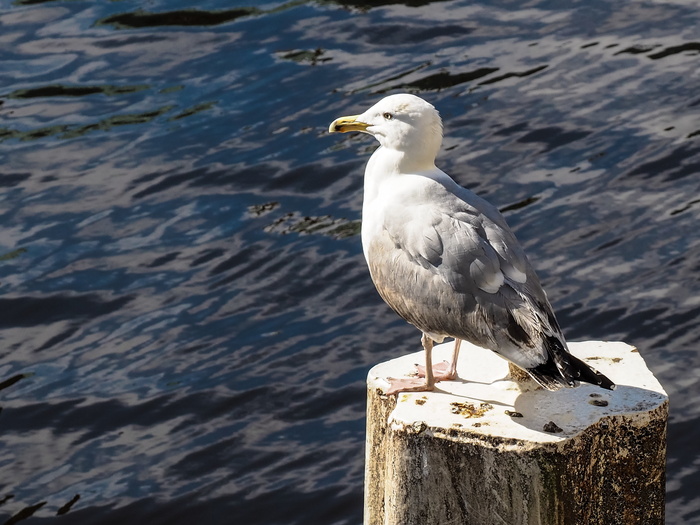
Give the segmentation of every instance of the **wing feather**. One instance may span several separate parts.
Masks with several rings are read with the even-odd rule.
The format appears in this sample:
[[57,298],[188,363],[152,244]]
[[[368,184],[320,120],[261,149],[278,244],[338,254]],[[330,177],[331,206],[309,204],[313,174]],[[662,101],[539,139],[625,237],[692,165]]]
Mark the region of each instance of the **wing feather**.
[[552,326],[553,314],[535,273],[524,254],[522,249],[497,209],[459,186],[460,193],[456,194],[436,182],[429,198],[417,203],[398,201],[393,205],[385,203],[383,224],[379,232],[372,237],[367,252],[371,275],[380,294],[399,315],[425,332],[440,337],[447,336],[456,337],[493,350],[524,368],[531,368],[546,362],[547,354],[542,345],[543,334],[559,334],[558,326]]

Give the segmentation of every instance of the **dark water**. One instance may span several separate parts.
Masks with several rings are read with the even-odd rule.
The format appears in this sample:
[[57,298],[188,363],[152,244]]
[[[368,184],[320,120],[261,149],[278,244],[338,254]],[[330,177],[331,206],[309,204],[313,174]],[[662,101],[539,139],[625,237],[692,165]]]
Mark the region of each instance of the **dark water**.
[[383,305],[368,279],[358,237],[363,165],[375,145],[369,137],[326,135],[333,117],[359,112],[389,92],[419,92],[442,111],[447,136],[438,165],[501,207],[535,263],[570,340],[619,339],[637,345],[670,396],[667,523],[700,523],[700,235],[700,10],[692,2],[428,1],[397,2],[300,1],[247,4],[239,2],[0,0],[0,440],[0,523],[148,524],[358,524],[362,513],[365,374],[372,364],[419,348],[418,334]]

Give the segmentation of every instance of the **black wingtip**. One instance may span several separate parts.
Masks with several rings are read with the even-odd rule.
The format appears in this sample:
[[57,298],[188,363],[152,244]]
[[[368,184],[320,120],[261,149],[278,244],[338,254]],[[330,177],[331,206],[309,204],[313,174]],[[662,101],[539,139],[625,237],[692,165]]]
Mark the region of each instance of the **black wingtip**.
[[577,386],[577,382],[573,379],[564,377],[554,362],[554,360],[550,358],[548,361],[536,367],[526,369],[527,372],[544,388],[551,391],[555,391],[565,387],[573,387]]
[[596,385],[608,390],[615,390],[616,386],[608,377],[602,374],[578,358],[570,354],[568,357],[573,368],[578,375],[577,380]]
[[589,383],[611,391],[616,389],[616,385],[607,377],[591,367],[583,361],[569,353],[557,338],[551,337],[545,342],[548,353],[548,360],[544,363],[533,368],[527,369],[530,375],[541,385],[545,388],[553,391],[565,387],[576,387],[581,382]]
[[602,382],[598,384],[600,385],[599,386],[605,389],[613,391],[617,388],[617,385],[610,380],[605,376],[599,373],[597,374],[602,378]]

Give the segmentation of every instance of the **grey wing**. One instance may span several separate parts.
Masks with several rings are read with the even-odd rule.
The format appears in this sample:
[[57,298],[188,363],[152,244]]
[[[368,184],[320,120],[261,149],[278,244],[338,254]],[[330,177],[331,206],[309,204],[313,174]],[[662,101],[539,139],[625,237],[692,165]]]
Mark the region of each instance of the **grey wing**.
[[439,199],[431,199],[429,204],[412,206],[409,215],[403,207],[387,210],[383,233],[374,238],[369,250],[370,271],[380,294],[400,315],[426,333],[460,338],[493,350],[524,368],[530,368],[546,361],[547,356],[541,340],[545,335],[559,332],[550,306],[537,278],[522,249],[500,214],[494,207],[470,193],[472,202],[468,202],[463,195],[458,196],[446,191]]

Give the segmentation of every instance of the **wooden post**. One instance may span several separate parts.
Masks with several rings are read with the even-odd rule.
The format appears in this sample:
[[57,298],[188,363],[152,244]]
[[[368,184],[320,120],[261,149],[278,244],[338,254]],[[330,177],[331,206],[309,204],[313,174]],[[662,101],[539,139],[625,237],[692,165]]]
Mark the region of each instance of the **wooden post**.
[[[533,382],[517,383],[510,380],[507,362],[487,350],[463,343],[457,381],[438,383],[435,392],[384,396],[385,378],[409,375],[416,363],[423,363],[422,351],[380,364],[368,372],[367,455],[365,483],[365,525],[497,525],[664,524],[666,433],[668,397],[635,348],[620,342],[570,343],[571,352],[618,383],[615,392],[588,385],[552,392],[537,387]],[[434,362],[449,358],[452,342],[435,347]]]

